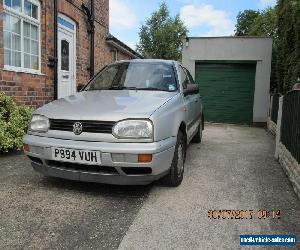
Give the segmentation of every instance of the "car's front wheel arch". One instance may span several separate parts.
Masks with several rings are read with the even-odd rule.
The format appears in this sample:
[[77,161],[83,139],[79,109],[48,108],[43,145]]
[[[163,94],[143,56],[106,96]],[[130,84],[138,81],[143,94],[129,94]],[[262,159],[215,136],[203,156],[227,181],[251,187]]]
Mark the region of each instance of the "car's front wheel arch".
[[175,148],[174,154],[170,168],[168,174],[163,178],[163,182],[167,185],[172,187],[176,187],[180,185],[183,179],[186,150],[186,143],[184,137],[184,135],[180,129],[178,132],[176,145]]
[[183,134],[185,150],[184,153],[185,153],[185,157],[184,159],[186,158],[187,142],[187,131],[186,126],[184,122],[181,122],[180,126],[178,130],[178,134],[180,132]]

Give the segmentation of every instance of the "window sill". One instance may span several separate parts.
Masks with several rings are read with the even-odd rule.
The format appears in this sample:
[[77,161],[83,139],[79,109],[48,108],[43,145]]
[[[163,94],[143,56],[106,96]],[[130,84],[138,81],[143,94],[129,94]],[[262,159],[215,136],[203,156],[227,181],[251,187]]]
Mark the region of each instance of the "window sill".
[[4,66],[3,69],[4,71],[8,71],[20,73],[23,73],[35,75],[45,76],[46,75],[37,70],[32,70],[23,68],[19,68],[7,66]]

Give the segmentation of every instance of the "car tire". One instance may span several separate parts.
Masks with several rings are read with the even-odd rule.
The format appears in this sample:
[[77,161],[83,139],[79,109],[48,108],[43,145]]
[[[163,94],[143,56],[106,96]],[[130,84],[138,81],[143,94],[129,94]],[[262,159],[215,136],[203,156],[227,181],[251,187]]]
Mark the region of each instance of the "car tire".
[[198,127],[197,132],[193,138],[192,141],[194,143],[201,143],[202,139],[202,130],[203,132],[202,124],[202,120],[201,120]]
[[179,130],[177,137],[177,141],[173,158],[169,172],[163,179],[163,183],[168,186],[172,187],[176,187],[180,185],[183,179],[184,167],[186,150],[186,146],[185,139],[183,133]]

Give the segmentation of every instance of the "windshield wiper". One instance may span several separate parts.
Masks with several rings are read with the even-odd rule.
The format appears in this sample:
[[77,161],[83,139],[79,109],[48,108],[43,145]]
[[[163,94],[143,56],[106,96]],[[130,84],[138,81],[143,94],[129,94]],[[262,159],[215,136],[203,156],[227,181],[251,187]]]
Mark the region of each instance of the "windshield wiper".
[[165,91],[169,92],[168,90],[164,90],[159,88],[151,87],[140,87],[142,88],[134,87],[124,87],[121,89],[136,90],[146,90],[161,91]]
[[132,90],[137,90],[137,88],[135,87],[127,87],[115,85],[116,86],[112,86],[108,88],[102,88],[88,89],[84,90],[86,91],[90,91],[103,90],[127,90],[125,89]]
[[141,88],[135,87],[129,87],[117,85],[113,86],[112,86],[108,89],[111,90],[148,90],[161,91],[165,91],[169,92],[168,90],[164,90],[159,88],[151,87],[145,87]]
[[123,89],[123,86],[118,85],[114,85],[108,88],[110,90],[118,90]]
[[145,88],[147,87],[143,88],[138,88],[138,90],[150,90],[161,91],[165,91],[170,92],[167,90],[162,89],[158,88],[152,87]]
[[131,90],[137,90],[137,88],[135,87],[128,87],[119,85],[116,85],[112,86],[108,89],[111,90],[128,90],[126,89]]
[[138,90],[138,88],[136,87],[125,87],[125,86],[121,89],[132,90]]

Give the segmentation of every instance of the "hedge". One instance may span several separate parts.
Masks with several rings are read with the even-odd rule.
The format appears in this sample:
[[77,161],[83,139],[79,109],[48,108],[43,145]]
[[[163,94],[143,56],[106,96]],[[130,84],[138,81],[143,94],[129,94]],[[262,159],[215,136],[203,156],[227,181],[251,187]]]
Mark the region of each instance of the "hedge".
[[22,139],[27,130],[30,120],[32,115],[33,109],[29,107],[16,105],[12,98],[6,95],[2,92],[0,92],[0,153],[7,152],[13,150],[18,150],[22,148]]

